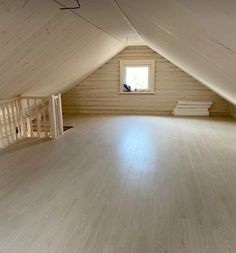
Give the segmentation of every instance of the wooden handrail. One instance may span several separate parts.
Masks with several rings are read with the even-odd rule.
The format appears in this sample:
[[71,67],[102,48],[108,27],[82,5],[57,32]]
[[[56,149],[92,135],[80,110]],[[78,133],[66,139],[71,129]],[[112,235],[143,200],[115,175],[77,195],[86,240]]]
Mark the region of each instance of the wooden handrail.
[[21,96],[18,98],[23,99],[48,99],[48,96]]
[[12,97],[12,98],[1,100],[0,99],[0,104],[3,104],[13,101],[17,100],[21,97]]

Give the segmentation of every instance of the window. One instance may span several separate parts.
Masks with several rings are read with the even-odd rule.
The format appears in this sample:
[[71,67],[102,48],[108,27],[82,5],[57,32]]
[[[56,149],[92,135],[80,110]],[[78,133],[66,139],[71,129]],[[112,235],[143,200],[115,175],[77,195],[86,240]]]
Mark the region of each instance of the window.
[[155,64],[155,60],[133,60],[131,61],[127,60],[123,60],[121,61],[120,62],[120,93],[133,93],[131,94],[140,93],[149,93],[149,94],[154,92],[154,82]]

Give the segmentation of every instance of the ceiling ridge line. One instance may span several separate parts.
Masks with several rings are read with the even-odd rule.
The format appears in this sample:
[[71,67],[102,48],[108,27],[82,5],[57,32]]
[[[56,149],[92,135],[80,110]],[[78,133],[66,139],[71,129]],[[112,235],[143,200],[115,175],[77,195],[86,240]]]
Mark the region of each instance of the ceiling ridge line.
[[121,14],[125,19],[134,31],[138,34],[140,38],[144,41],[143,37],[141,35],[138,31],[137,29],[131,20],[122,8],[119,3],[118,0],[111,0],[113,3],[117,8]]
[[[112,34],[106,31],[100,27],[90,21],[74,11],[75,10],[70,9],[66,9],[75,15],[80,18],[84,21],[92,26],[93,26],[104,33],[108,35],[122,44],[124,44],[124,42],[123,42],[115,36]],[[62,7],[65,8],[65,6],[58,1],[56,0],[51,0],[53,1]]]
[[[208,81],[204,80],[207,78],[201,78],[192,73],[192,71],[187,70],[180,65],[171,59],[171,60],[165,55],[161,54],[162,56],[175,65],[181,69],[189,75],[204,85],[221,97],[227,101],[233,104],[235,104],[229,95],[221,94],[223,93],[219,92],[219,88],[214,88],[212,84]],[[230,75],[226,72],[221,69],[220,65],[217,64],[208,57],[207,57],[199,51],[185,43],[185,44],[188,48],[190,50],[196,54],[196,55],[201,57],[211,64],[215,66],[221,73],[221,77],[223,73],[223,78],[225,78],[228,82],[232,83],[231,74]],[[158,27],[162,32],[166,33],[170,36],[176,40],[181,41],[179,42],[183,41],[181,38],[173,33],[171,33],[166,29],[159,24],[157,24],[152,21],[153,25]],[[139,33],[136,27],[125,12],[124,12],[119,3],[119,0],[111,0],[114,1],[123,13],[127,19],[133,26],[136,30],[139,35],[143,38]],[[151,48],[151,49],[160,54],[157,50],[152,47],[153,43],[148,40],[150,42],[146,44]]]

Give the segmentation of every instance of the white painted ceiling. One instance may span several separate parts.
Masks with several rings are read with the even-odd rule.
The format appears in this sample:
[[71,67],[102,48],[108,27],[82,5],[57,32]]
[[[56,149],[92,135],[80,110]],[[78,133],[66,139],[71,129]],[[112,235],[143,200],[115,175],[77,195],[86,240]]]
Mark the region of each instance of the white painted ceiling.
[[[77,10],[74,10],[75,13],[86,20],[95,25],[115,38],[121,42],[130,45],[143,45],[144,43],[143,41],[132,26],[133,25],[129,25],[129,21],[117,5],[114,0],[80,0],[81,8]],[[75,0],[56,0],[64,6],[76,6]]]
[[[124,35],[135,37],[136,33],[124,19],[122,15],[112,4],[109,0],[103,1],[106,8],[110,8],[110,12],[109,21],[112,16],[114,25],[120,21],[121,25],[118,30],[104,27],[109,23],[106,18],[100,21],[99,14],[97,24],[93,24],[94,20],[86,20],[75,12],[60,10],[60,5],[56,2],[52,0],[1,0],[0,6],[0,99],[2,99],[22,94],[27,95],[47,95],[58,92],[62,92],[76,84],[115,55],[125,47],[127,43],[127,39]],[[84,14],[89,15],[88,10]],[[87,1],[91,3],[94,1]]]
[[121,8],[129,18],[136,29],[149,46],[181,68],[228,100],[236,104],[236,0],[200,0],[196,1],[186,0],[150,0],[145,2],[141,0],[117,0]]
[[236,0],[200,0],[196,1],[182,0],[80,0],[81,8],[73,12],[60,10],[61,5],[68,6],[76,5],[74,0],[1,0],[0,6],[0,98],[5,98],[21,94],[34,95],[47,95],[54,92],[64,91],[84,78],[128,45],[146,44],[203,83],[236,105]]

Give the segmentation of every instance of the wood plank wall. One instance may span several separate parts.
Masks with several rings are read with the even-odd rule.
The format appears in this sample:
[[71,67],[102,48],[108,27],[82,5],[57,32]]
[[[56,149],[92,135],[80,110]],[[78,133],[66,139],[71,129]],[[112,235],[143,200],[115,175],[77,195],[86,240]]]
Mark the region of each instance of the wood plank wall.
[[[169,115],[171,114],[178,100],[212,100],[214,104],[210,111],[211,115],[230,115],[229,103],[184,72],[164,58],[146,46],[132,46],[125,49],[83,81],[62,96],[64,113],[113,113],[136,114],[146,114]],[[156,63],[155,78],[155,95],[118,95],[120,86],[120,72],[119,61],[129,59],[155,59]]]
[[230,110],[232,117],[236,118],[236,106],[235,105],[231,105]]

